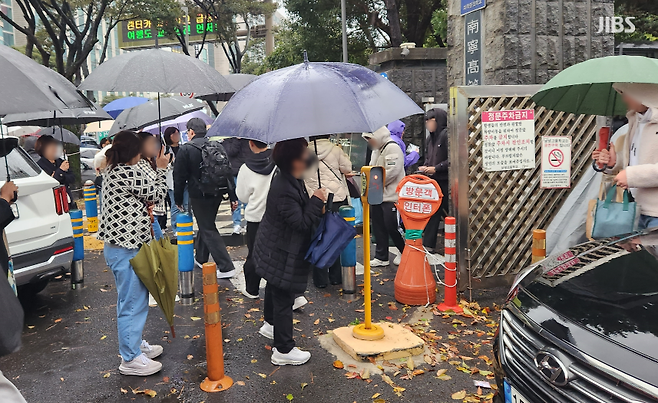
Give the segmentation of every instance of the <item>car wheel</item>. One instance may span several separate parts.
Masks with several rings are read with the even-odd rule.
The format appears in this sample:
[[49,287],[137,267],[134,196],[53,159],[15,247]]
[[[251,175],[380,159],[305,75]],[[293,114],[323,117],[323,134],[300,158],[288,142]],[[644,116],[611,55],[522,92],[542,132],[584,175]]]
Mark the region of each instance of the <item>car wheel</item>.
[[29,283],[19,287],[18,290],[18,294],[29,295],[34,295],[44,290],[49,283],[49,279],[43,279],[33,283]]

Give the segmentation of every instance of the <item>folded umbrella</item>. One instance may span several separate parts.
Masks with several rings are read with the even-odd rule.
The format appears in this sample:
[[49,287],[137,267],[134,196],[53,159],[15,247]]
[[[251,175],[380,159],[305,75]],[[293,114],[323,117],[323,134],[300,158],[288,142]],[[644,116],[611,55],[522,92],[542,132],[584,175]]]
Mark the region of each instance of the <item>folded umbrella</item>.
[[156,301],[158,305],[164,313],[165,317],[171,328],[172,336],[175,337],[174,324],[174,315],[175,299],[178,288],[178,256],[176,247],[172,245],[169,239],[165,237],[159,240],[153,240],[148,243],[142,245],[138,253],[130,262],[135,272],[145,286]]
[[102,108],[114,119],[116,119],[120,113],[129,108],[140,105],[149,101],[149,98],[139,97],[126,97],[117,99],[107,104]]
[[205,103],[199,100],[185,97],[169,97],[161,99],[158,106],[158,101],[152,101],[124,110],[116,119],[110,130],[108,135],[112,136],[123,130],[138,130],[159,122],[162,120],[169,120],[191,112],[200,110],[205,107]]
[[639,56],[610,56],[602,58],[591,59],[568,68],[559,73],[531,98],[539,106],[543,106],[547,109],[577,114],[584,114],[604,116],[626,115],[627,108],[621,97],[613,87],[614,83],[658,84],[658,60]]
[[59,125],[69,125],[84,124],[113,119],[108,113],[98,106],[93,104],[89,107],[66,109],[62,110],[29,112],[6,115],[3,119],[3,123],[8,126],[33,125],[35,126],[48,127]]
[[357,234],[353,225],[349,223],[337,213],[329,210],[324,215],[318,227],[305,257],[308,262],[321,269],[328,269],[339,257],[342,252]]
[[2,72],[2,84],[0,88],[0,116],[15,113],[20,113],[28,111],[46,111],[61,110],[73,108],[91,107],[91,103],[83,94],[76,90],[75,86],[58,73],[40,64],[7,46],[0,45],[0,72]]
[[306,61],[301,64],[263,74],[234,95],[217,118],[207,133],[207,137],[228,136],[257,140],[270,144],[285,140],[327,134],[372,132],[392,121],[411,115],[423,113],[422,109],[400,89],[387,79],[367,68],[349,63],[323,63]]

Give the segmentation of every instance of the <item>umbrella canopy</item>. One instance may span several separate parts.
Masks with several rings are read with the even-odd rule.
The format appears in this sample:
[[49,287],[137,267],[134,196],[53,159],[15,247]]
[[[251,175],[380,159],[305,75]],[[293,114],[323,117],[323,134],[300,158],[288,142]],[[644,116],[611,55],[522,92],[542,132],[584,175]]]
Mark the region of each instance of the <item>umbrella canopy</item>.
[[261,75],[233,96],[208,131],[207,136],[232,136],[262,141],[270,144],[284,140],[317,135],[339,133],[372,132],[396,119],[423,112],[421,108],[394,84],[378,74],[364,67],[347,63],[313,63],[307,62]]
[[248,74],[243,74],[240,73],[236,74],[229,74],[224,76],[234,89],[228,92],[213,94],[197,97],[197,98],[205,100],[216,101],[221,101],[225,102],[229,100],[235,93],[243,88],[259,76]]
[[611,56],[602,58],[591,59],[565,69],[548,82],[532,99],[539,106],[543,106],[548,109],[577,114],[584,114],[605,116],[626,115],[627,108],[621,97],[612,86],[615,83],[627,83],[658,84],[658,60],[639,56]]
[[96,90],[122,92],[126,91],[141,92],[180,93],[194,93],[198,95],[205,95],[226,92],[234,89],[220,73],[209,65],[195,58],[180,54],[157,49],[151,49],[125,53],[106,61],[97,67],[78,87],[82,90]]
[[11,114],[6,115],[3,119],[3,123],[8,126],[31,125],[44,127],[48,127],[58,125],[65,125],[86,124],[106,120],[112,120],[112,118],[106,111],[95,105],[91,107],[66,109],[59,111],[44,111],[23,113]]
[[164,314],[167,321],[171,327],[173,337],[175,337],[173,322],[175,299],[178,288],[178,255],[176,247],[172,245],[168,238],[163,238],[159,240],[153,240],[146,244],[143,244],[138,253],[130,262],[135,272],[145,286],[154,298]]
[[54,127],[43,128],[36,132],[33,136],[39,137],[43,135],[49,135],[56,139],[61,141],[65,143],[80,145],[80,140],[75,134],[68,130],[61,127]]
[[117,99],[107,104],[102,108],[115,120],[121,112],[126,109],[136,106],[140,105],[149,101],[149,98],[139,97],[126,97]]
[[49,111],[88,107],[93,105],[83,94],[76,90],[75,86],[58,73],[40,64],[7,46],[0,45],[0,72],[2,72],[2,84],[0,88],[0,116],[15,113],[20,113],[28,111]]
[[118,116],[109,132],[110,137],[122,130],[138,130],[163,120],[170,120],[185,114],[202,109],[206,106],[202,101],[183,97],[167,97],[160,100],[160,108],[158,108],[158,101],[151,101],[125,110]]
[[[185,132],[187,129],[186,125],[188,121],[193,118],[199,118],[203,120],[206,124],[213,124],[213,118],[212,118],[202,111],[196,111],[194,112],[188,113],[180,116],[180,117],[170,120],[161,123],[161,128],[164,134],[164,130],[169,127],[175,127],[181,132]],[[149,125],[142,130],[153,134],[159,134],[160,129],[157,124],[153,124],[155,125]]]

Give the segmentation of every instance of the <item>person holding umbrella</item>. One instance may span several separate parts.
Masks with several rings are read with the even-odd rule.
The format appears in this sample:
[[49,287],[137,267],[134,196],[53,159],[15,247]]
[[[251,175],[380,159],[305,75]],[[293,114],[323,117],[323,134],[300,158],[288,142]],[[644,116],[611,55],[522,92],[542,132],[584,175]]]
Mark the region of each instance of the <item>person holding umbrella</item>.
[[98,238],[104,241],[104,254],[106,262],[114,274],[118,296],[117,309],[117,319],[119,350],[122,360],[118,371],[124,375],[147,376],[162,370],[162,364],[152,360],[162,353],[163,347],[155,345],[150,345],[141,337],[148,313],[148,290],[136,274],[130,262],[138,253],[141,245],[151,240],[151,222],[146,205],[163,199],[167,192],[165,177],[169,159],[161,152],[155,160],[156,166],[156,175],[154,180],[148,177],[137,165],[141,159],[140,151],[141,141],[135,133],[128,131],[122,131],[116,135],[112,147],[106,150],[106,158],[107,166],[104,172],[104,186],[103,209]]
[[[157,177],[157,166],[155,161],[159,151],[158,147],[159,143],[158,139],[153,135],[147,132],[139,132],[137,134],[141,142],[141,147],[140,152],[141,158],[137,166],[154,182]],[[149,204],[149,211],[154,217],[153,224],[154,238],[159,241],[163,236],[163,220],[166,225],[166,210],[165,199],[163,198],[154,203]],[[167,175],[169,175],[171,168],[171,164],[166,168]],[[166,153],[165,156],[170,157]]]
[[628,108],[629,131],[627,135],[617,141],[617,147],[611,143],[609,148],[593,152],[593,159],[605,169],[605,173],[615,175],[614,181],[620,188],[629,189],[639,206],[641,214],[639,222],[639,229],[658,227],[658,136],[658,85],[652,84],[617,83],[612,86],[621,95]]
[[323,188],[316,190],[310,198],[303,181],[304,174],[312,164],[312,154],[308,149],[304,138],[283,141],[276,144],[272,153],[272,157],[280,172],[273,178],[267,200],[265,212],[256,237],[253,254],[256,265],[256,274],[267,280],[264,305],[264,323],[259,332],[262,336],[273,339],[271,363],[275,365],[302,365],[310,359],[311,353],[296,348],[293,336],[293,305],[296,295],[306,290],[309,264],[304,258],[310,244],[314,228],[318,225],[322,216],[324,203],[328,196],[328,190]]
[[38,141],[38,147],[34,147],[40,156],[40,158],[37,163],[45,173],[57,180],[61,185],[65,186],[67,191],[69,204],[71,209],[77,208],[72,198],[70,187],[75,181],[75,176],[70,170],[69,162],[59,157],[61,154],[61,143],[53,137],[49,135],[42,135]]

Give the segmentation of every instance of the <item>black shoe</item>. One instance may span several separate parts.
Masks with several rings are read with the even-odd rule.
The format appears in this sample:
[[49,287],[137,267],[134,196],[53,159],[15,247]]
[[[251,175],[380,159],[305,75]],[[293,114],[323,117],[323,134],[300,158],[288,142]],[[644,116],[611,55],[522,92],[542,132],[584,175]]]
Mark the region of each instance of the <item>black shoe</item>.
[[314,284],[316,288],[322,289],[327,288],[327,284],[326,283],[324,284]]
[[342,281],[338,281],[338,282],[333,281],[332,280],[331,285],[341,285],[342,283]]

